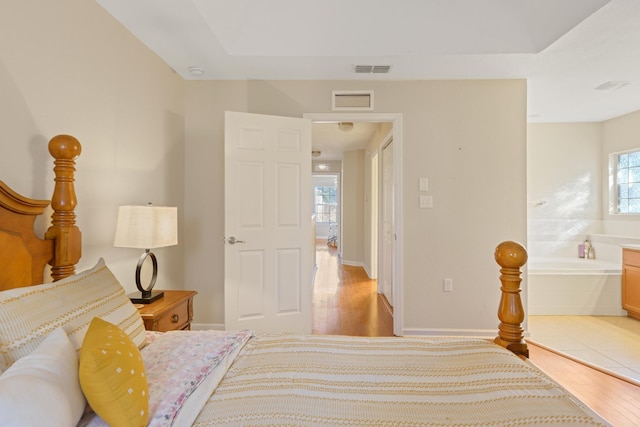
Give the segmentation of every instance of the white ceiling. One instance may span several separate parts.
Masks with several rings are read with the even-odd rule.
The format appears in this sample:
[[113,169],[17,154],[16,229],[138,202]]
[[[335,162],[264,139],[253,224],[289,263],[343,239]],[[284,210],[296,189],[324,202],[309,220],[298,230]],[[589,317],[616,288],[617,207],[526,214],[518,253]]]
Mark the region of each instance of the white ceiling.
[[[640,0],[323,0],[95,0],[185,79],[332,80],[488,79],[523,78],[528,79],[528,111],[530,122],[598,122],[640,109]],[[391,65],[389,74],[355,74],[354,65]],[[606,82],[629,82],[627,86],[607,91],[594,89]],[[203,68],[201,77],[190,74],[189,67]]]
[[351,130],[346,132],[339,129],[338,123],[312,123],[312,148],[321,152],[320,157],[314,157],[313,160],[341,160],[343,156],[343,151],[349,151],[363,149],[367,146],[377,131],[380,123],[356,122]]

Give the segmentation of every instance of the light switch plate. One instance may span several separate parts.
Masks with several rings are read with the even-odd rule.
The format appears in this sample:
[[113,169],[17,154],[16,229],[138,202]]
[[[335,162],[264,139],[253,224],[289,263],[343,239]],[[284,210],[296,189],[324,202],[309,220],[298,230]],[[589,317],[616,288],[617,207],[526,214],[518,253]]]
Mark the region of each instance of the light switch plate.
[[428,191],[428,179],[426,178],[420,178],[419,181],[419,191],[425,192]]

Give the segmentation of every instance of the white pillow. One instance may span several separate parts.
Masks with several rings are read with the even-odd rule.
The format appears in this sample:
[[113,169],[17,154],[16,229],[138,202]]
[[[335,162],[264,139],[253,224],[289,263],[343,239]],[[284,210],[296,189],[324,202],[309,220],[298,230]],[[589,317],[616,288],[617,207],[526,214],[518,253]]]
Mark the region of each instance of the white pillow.
[[62,328],[57,328],[29,355],[18,360],[0,376],[0,426],[7,427],[54,426],[75,426],[83,414],[86,404],[78,378],[78,357],[67,335]]
[[15,361],[29,354],[57,327],[63,327],[77,352],[82,344],[85,334],[92,319],[97,317],[116,325],[127,333],[138,347],[142,347],[146,342],[146,333],[142,319],[138,311],[125,294],[125,290],[101,258],[93,268],[53,283],[6,290],[0,293],[0,371],[5,370]]

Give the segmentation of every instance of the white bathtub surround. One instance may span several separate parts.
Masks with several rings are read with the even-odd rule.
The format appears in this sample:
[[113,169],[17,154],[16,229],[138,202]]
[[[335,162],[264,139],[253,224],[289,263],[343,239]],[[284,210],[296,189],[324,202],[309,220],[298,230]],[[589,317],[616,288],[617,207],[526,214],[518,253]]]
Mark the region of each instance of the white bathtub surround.
[[622,257],[621,245],[640,245],[640,221],[614,221],[567,219],[530,219],[528,221],[528,236],[527,249],[530,257],[543,257],[578,258],[578,245],[589,239],[593,245],[596,259],[601,259],[621,263]]
[[[622,221],[583,219],[578,219],[565,216],[559,211],[561,203],[551,213],[554,203],[552,198],[550,202],[539,206],[530,207],[528,225],[528,244],[527,283],[526,287],[528,315],[593,315],[626,316],[627,312],[622,309],[622,287],[621,278],[623,246],[640,246],[640,222],[626,218]],[[578,255],[578,246],[589,238],[595,253],[595,259],[581,259]]]
[[583,275],[621,274],[621,263],[599,259],[573,258],[547,257],[530,257],[528,263],[529,275],[574,275],[578,274]]
[[638,241],[640,241],[640,220],[629,220],[629,218],[625,218],[625,220],[603,220],[600,234],[610,236],[624,236],[628,238],[634,238]]
[[[528,222],[528,238],[527,249],[530,256],[555,257],[578,257],[578,245],[586,240],[588,236],[601,231],[601,221],[597,220],[565,219],[558,220],[550,219],[540,219],[536,220],[530,219]],[[598,258],[597,245],[593,244]]]
[[592,243],[594,243],[594,247],[600,247],[600,256],[598,258],[622,264],[622,248],[627,247],[636,248],[640,246],[640,238],[636,237],[612,235],[606,234],[594,234],[592,237]]
[[589,315],[626,316],[627,312],[621,308],[621,263],[595,259],[596,260],[576,258],[533,257],[528,260],[528,315]]

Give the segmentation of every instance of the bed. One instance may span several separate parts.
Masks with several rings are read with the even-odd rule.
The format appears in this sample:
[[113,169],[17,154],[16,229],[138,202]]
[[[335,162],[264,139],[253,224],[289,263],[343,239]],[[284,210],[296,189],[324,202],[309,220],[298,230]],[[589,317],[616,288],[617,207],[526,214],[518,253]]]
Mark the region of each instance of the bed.
[[[520,298],[520,269],[528,258],[522,245],[505,241],[497,246],[494,257],[500,266],[501,298],[498,308],[499,321],[495,340],[447,337],[397,337],[377,338],[281,334],[256,334],[251,331],[175,331],[163,333],[146,331],[139,314],[102,258],[86,272],[74,272],[81,255],[81,234],[75,222],[74,170],[81,149],[78,141],[69,135],[59,135],[51,139],[48,149],[54,158],[55,188],[51,201],[29,199],[0,184],[0,425],[95,426],[226,426],[249,425],[447,426],[605,426],[610,425],[527,360],[528,352],[521,324],[525,316]],[[34,235],[33,223],[52,204],[51,225],[42,239]],[[45,264],[50,266],[51,280],[44,277]]]

